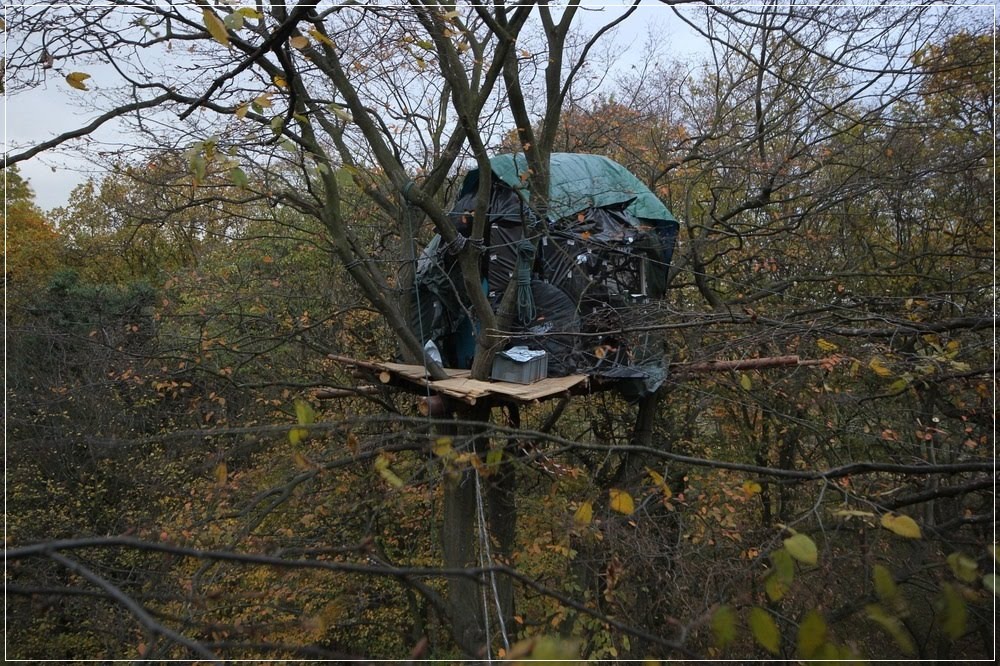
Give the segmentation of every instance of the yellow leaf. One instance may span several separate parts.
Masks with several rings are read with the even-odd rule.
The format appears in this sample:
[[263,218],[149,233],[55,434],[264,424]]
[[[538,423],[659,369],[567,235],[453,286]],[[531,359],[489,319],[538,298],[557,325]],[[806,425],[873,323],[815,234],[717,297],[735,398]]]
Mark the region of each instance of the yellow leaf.
[[888,368],[880,358],[876,357],[869,362],[869,368],[875,372],[879,377],[887,377],[893,375],[892,370]]
[[449,437],[438,437],[435,441],[432,447],[432,450],[435,455],[442,458],[449,458],[454,456],[455,452],[452,445],[452,439]]
[[760,484],[754,481],[749,480],[742,483],[742,490],[746,495],[751,497],[763,491]]
[[298,50],[304,50],[311,44],[308,38],[304,36],[299,35],[292,37],[289,41],[289,45]]
[[262,15],[254,9],[249,7],[243,7],[236,10],[235,13],[247,18],[256,20],[260,20],[262,17]]
[[824,339],[819,338],[816,343],[819,348],[823,351],[829,352],[837,350],[839,347],[834,343],[828,341]]
[[394,488],[400,488],[405,485],[404,481],[395,474],[395,473],[388,469],[382,469],[378,471],[382,478]]
[[659,488],[664,496],[664,499],[670,499],[672,496],[672,491],[662,475],[655,471],[647,467],[646,470],[654,485]]
[[972,558],[964,553],[956,551],[948,555],[946,560],[956,578],[966,583],[970,583],[978,578],[977,567],[977,562]]
[[292,456],[294,464],[299,469],[305,471],[312,469],[312,466],[306,457],[299,451],[295,451]]
[[923,537],[919,525],[910,517],[902,514],[886,513],[881,518],[881,525],[901,537],[918,539]]
[[249,110],[249,104],[243,104],[237,108],[234,114],[237,118],[243,119],[247,114]]
[[741,373],[740,378],[740,384],[742,388],[746,391],[750,391],[752,388],[752,382],[749,376],[745,373]]
[[309,435],[309,430],[302,428],[292,428],[289,432],[289,439],[290,443],[294,444],[298,444],[303,440]]
[[574,514],[574,523],[579,526],[585,526],[590,524],[592,520],[592,504],[589,500],[580,505]]
[[330,47],[334,47],[334,42],[328,37],[317,29],[313,28],[307,31],[309,35],[319,42],[324,44]]
[[256,105],[263,108],[267,108],[272,106],[269,92],[259,96],[252,102]]
[[79,72],[72,72],[65,77],[68,84],[75,89],[84,90],[88,90],[88,87],[82,82],[92,77],[88,74]]
[[810,565],[816,565],[818,557],[816,544],[811,538],[804,534],[799,533],[785,539],[784,544],[785,548],[793,558],[803,563]]
[[227,466],[225,462],[221,462],[215,467],[214,474],[216,485],[220,487],[225,486],[227,480],[228,474]]
[[615,511],[626,515],[630,515],[635,511],[633,499],[629,493],[625,491],[614,489],[610,489],[609,493],[610,499],[610,508]]
[[225,46],[230,47],[229,38],[227,30],[222,20],[209,8],[203,8],[203,21],[206,28],[212,38]]
[[288,86],[287,80],[281,75],[275,75],[273,78],[273,84],[279,88],[287,88]]

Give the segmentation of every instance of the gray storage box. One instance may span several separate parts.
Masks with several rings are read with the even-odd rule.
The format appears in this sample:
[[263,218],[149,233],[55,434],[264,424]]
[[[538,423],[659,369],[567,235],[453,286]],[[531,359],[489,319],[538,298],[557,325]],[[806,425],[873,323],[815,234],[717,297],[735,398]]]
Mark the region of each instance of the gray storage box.
[[544,350],[532,350],[522,346],[518,346],[498,353],[494,359],[491,375],[493,380],[525,384],[529,384],[547,377],[548,356]]

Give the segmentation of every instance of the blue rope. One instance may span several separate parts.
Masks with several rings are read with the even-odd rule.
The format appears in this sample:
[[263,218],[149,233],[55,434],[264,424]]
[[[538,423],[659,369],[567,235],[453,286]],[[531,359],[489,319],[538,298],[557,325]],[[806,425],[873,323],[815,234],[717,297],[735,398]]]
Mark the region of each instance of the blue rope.
[[534,260],[535,248],[533,242],[527,239],[521,239],[515,245],[516,257],[515,272],[516,276],[517,304],[518,318],[522,324],[527,324],[535,319],[537,313],[531,288],[531,273]]

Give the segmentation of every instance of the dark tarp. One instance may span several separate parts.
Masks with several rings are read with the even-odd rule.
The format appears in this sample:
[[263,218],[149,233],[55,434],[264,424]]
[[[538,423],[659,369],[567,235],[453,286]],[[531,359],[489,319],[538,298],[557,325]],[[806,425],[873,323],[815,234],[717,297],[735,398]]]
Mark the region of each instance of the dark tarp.
[[[551,186],[545,224],[540,224],[530,207],[531,196],[522,177],[527,168],[523,156],[503,155],[491,159],[492,183],[483,264],[484,289],[496,308],[509,282],[520,275],[520,301],[530,294],[536,316],[528,323],[515,323],[517,335],[509,343],[548,351],[550,377],[582,372],[632,383],[635,396],[656,388],[666,375],[659,356],[638,358],[626,342],[579,334],[627,329],[630,308],[664,295],[679,224],[667,208],[628,170],[605,157],[577,154],[553,154],[550,170]],[[448,365],[467,368],[470,358],[472,345],[473,325],[467,321],[464,295],[455,262],[434,239],[422,255],[417,269],[413,324],[423,340],[434,340]],[[479,170],[467,173],[450,217],[461,235],[469,236],[475,211]],[[529,252],[524,256],[524,238],[537,246],[532,266]]]

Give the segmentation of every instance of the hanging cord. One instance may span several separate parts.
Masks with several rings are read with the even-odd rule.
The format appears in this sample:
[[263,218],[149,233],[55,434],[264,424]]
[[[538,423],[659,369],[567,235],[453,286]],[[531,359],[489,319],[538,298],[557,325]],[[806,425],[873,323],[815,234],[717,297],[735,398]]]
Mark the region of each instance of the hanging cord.
[[[480,477],[477,469],[473,469],[475,481],[477,512],[477,520],[480,544],[479,553],[479,564],[481,569],[486,569],[488,563],[487,550],[485,546],[488,542],[489,537],[486,531]],[[481,590],[485,627],[486,651],[487,663],[492,663],[492,640],[490,622],[490,615],[486,587],[482,585]]]
[[[490,587],[492,588],[494,602],[500,627],[500,635],[505,649],[509,654],[510,646],[505,625],[504,614],[500,602],[495,571],[493,571],[493,560],[490,547],[490,542],[485,514],[479,470],[475,468],[474,472],[475,476],[477,511],[477,518],[480,544],[479,555],[481,569],[489,568]],[[489,613],[486,590],[484,585],[482,592],[487,638],[487,660],[491,659],[491,647]]]
[[535,248],[533,242],[528,239],[521,239],[515,243],[516,261],[515,270],[516,276],[517,304],[518,320],[525,325],[534,320],[537,313],[531,288],[531,273],[534,262]]

